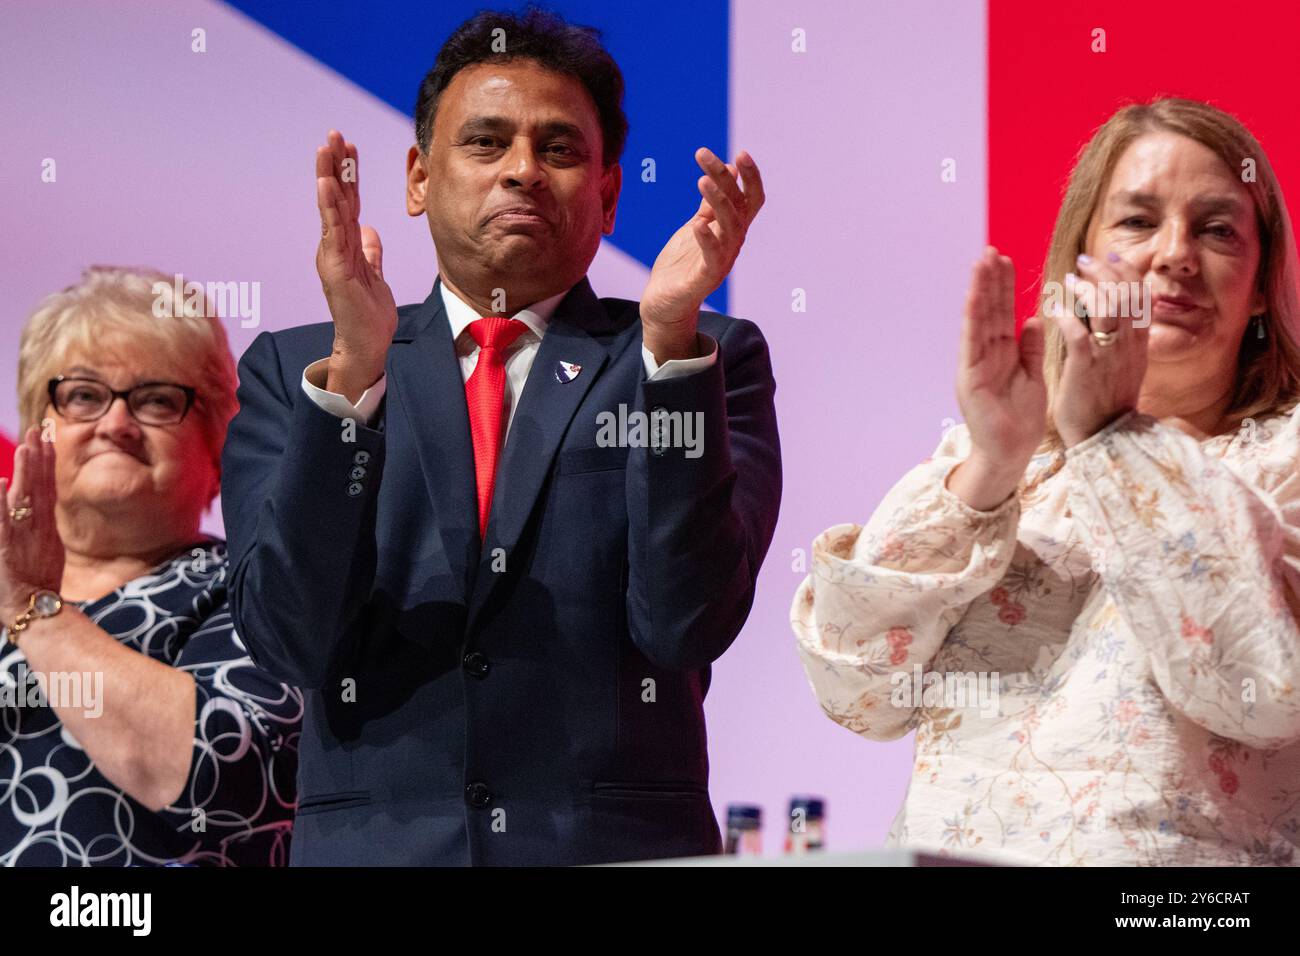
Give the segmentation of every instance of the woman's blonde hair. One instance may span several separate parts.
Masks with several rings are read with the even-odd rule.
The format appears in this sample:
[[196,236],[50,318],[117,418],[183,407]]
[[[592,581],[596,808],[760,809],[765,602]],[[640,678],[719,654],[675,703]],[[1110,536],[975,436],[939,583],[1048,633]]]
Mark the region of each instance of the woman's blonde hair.
[[[1183,135],[1211,149],[1233,172],[1253,167],[1254,177],[1241,177],[1255,207],[1262,252],[1256,281],[1266,300],[1263,343],[1251,334],[1243,335],[1238,358],[1238,377],[1228,413],[1244,419],[1269,410],[1300,393],[1300,296],[1297,291],[1296,247],[1292,227],[1278,180],[1262,147],[1248,130],[1230,114],[1200,101],[1177,98],[1158,98],[1149,103],[1125,106],[1104,123],[1081,150],[1068,182],[1043,269],[1039,309],[1041,315],[1048,302],[1048,283],[1063,283],[1066,273],[1074,271],[1076,257],[1084,252],[1087,234],[1119,157],[1138,137],[1151,132],[1167,131]],[[1065,340],[1053,323],[1047,320],[1044,365],[1050,408],[1059,384],[1066,353]],[[1049,413],[1044,445],[1055,450],[1063,445]]]
[[175,369],[186,370],[182,382],[197,391],[191,415],[198,415],[218,473],[227,427],[236,410],[236,368],[220,318],[214,316],[205,298],[199,315],[188,314],[185,308],[173,308],[175,278],[152,269],[90,266],[77,283],[42,300],[29,317],[21,334],[17,386],[22,431],[42,423],[49,402],[48,381],[59,374],[73,352],[90,359],[99,354],[116,354],[125,349],[157,356]]

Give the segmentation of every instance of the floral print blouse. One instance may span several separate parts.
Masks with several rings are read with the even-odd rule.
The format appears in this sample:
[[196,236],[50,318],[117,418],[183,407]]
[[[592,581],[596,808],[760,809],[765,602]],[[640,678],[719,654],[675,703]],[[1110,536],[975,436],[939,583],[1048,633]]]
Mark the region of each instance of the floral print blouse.
[[1201,441],[1134,410],[1067,451],[1034,457],[1016,494],[986,513],[973,510],[945,486],[948,475],[971,451],[967,426],[950,428],[934,454],[895,485],[867,523],[832,526],[814,541],[812,570],[795,594],[791,620],[810,685],[829,718],[870,740],[893,740],[915,729],[915,763],[907,795],[886,842],[953,854],[1041,865],[1300,865],[1300,413],[1293,400],[1233,432]]

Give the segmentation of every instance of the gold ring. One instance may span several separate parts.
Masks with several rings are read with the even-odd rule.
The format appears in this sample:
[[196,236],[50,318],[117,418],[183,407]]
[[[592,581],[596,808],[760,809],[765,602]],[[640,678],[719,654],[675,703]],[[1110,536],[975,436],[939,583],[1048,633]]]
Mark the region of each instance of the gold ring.
[[1091,334],[1095,342],[1100,346],[1111,346],[1117,337],[1117,332],[1092,331]]
[[20,522],[29,519],[33,513],[33,509],[25,506],[12,509],[11,508],[9,514],[11,521],[16,522]]

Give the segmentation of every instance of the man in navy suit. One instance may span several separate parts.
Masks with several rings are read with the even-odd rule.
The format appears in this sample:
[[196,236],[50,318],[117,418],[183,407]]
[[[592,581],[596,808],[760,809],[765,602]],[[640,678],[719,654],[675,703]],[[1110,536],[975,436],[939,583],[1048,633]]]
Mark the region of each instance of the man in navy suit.
[[383,277],[379,236],[360,225],[355,147],[333,131],[315,158],[322,234],[316,262],[333,322],[259,335],[240,361],[240,403],[223,456],[223,504],[231,557],[231,606],[239,634],[257,665],[307,690],[292,864],[570,864],[716,853],[720,836],[709,797],[704,705],[711,670],[745,622],[777,516],[781,479],[772,372],[764,339],[755,324],[699,310],[729,272],[764,197],[758,170],[745,152],[731,165],[700,149],[702,205],[659,255],[640,303],[596,297],[585,275],[603,235],[613,232],[625,135],[621,73],[592,32],[533,10],[521,15],[481,14],[457,28],[421,86],[407,176],[407,212],[428,217],[440,275],[425,303],[398,308]]

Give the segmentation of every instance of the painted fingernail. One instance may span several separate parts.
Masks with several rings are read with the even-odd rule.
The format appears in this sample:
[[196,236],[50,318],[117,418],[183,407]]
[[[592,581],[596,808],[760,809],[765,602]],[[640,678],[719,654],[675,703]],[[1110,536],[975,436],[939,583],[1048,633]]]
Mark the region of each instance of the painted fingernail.
[[1093,261],[1091,257],[1085,254],[1080,254],[1077,258],[1077,264],[1084,267],[1091,265]]
[[1075,284],[1077,280],[1077,276],[1074,273],[1070,272],[1065,275],[1065,283],[1068,288],[1072,288]]
[[1112,263],[1118,263],[1122,261],[1120,256],[1112,251],[1107,253],[1107,257],[1108,261]]

